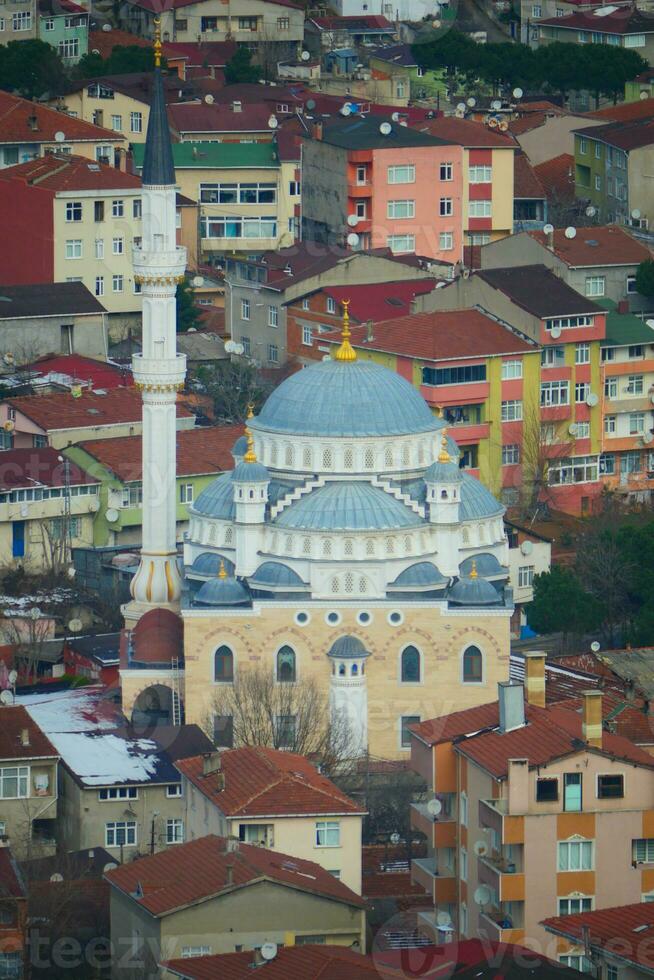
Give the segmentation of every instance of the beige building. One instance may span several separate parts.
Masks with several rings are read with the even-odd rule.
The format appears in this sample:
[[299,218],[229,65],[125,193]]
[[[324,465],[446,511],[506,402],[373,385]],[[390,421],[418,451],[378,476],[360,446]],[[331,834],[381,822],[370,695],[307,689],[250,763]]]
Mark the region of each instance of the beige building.
[[115,958],[111,977],[137,979],[156,963],[173,958],[252,950],[267,942],[288,946],[309,942],[353,946],[365,952],[365,912],[361,898],[315,863],[211,834],[164,853],[116,868],[106,875],[111,888],[111,934],[133,942],[131,956]]
[[304,860],[314,861],[356,893],[361,894],[361,834],[364,811],[310,764],[306,758],[294,753],[261,747],[242,747],[205,757],[187,758],[178,763],[186,806],[185,822],[188,841],[210,834],[237,838],[242,841],[274,849]]
[[472,710],[434,719],[413,729],[412,767],[426,778],[434,799],[413,807],[413,825],[428,835],[429,855],[413,862],[412,876],[433,898],[435,910],[421,915],[422,925],[434,935],[438,932],[438,911],[448,915],[459,938],[481,935],[500,942],[537,942],[544,953],[580,969],[583,947],[551,939],[539,923],[550,915],[562,916],[642,900],[654,890],[654,776],[652,756],[623,737],[602,730],[602,690],[587,691],[577,702],[545,707],[545,654],[536,652],[526,655],[526,706],[521,683],[500,684],[499,700]]
[[586,972],[611,980],[643,980],[654,973],[654,956],[651,940],[651,931],[654,924],[654,903],[647,901],[603,910],[546,919],[542,924],[547,932],[567,940],[584,949],[584,957],[579,967]]
[[[149,117],[152,81],[152,75],[144,73],[122,76],[108,76],[77,81],[64,97],[57,98],[57,106],[73,118],[78,118],[116,133],[132,144],[140,144],[145,142]],[[170,87],[175,85],[175,79],[167,77],[165,84]],[[177,78],[177,91],[180,83]]]
[[2,285],[3,300],[0,312],[0,350],[7,373],[47,355],[58,354],[75,354],[99,360],[106,360],[108,339],[105,308],[82,283],[66,283],[61,282],[25,285]]
[[22,859],[48,856],[54,853],[58,810],[58,796],[57,771],[59,759],[57,751],[43,732],[34,722],[24,707],[0,705],[0,837],[6,837],[16,857]]

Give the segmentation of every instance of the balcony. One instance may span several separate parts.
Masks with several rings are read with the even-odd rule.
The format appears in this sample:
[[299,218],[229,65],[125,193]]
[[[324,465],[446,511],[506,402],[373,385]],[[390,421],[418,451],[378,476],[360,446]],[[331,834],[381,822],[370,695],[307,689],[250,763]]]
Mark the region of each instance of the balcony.
[[429,812],[427,803],[416,803],[411,805],[411,821],[413,828],[425,834],[430,845],[435,848],[442,847],[456,847],[456,823],[452,816],[444,810],[436,817]]
[[454,934],[453,928],[443,929],[437,922],[438,910],[431,910],[419,911],[417,914],[417,927],[419,932],[428,937],[434,944],[439,945],[450,942],[453,938]]
[[496,831],[502,844],[513,845],[522,845],[524,841],[524,818],[523,814],[515,815],[508,813],[508,801],[504,799],[496,800],[479,800],[479,820],[482,827]]
[[495,908],[482,911],[479,918],[479,933],[482,938],[504,943],[520,943],[524,938],[524,909],[522,903],[513,903],[510,912],[501,908]]
[[366,183],[349,182],[347,186],[347,193],[349,198],[359,199],[372,197],[373,187],[372,183],[367,181]]
[[413,859],[411,865],[411,878],[413,883],[422,887],[427,894],[433,897],[435,880],[438,876],[438,869],[436,856]]
[[523,871],[523,847],[516,847],[511,849],[514,855],[511,859],[498,855],[478,858],[478,875],[480,883],[486,884],[498,895],[500,902],[520,902],[525,900],[525,877]]

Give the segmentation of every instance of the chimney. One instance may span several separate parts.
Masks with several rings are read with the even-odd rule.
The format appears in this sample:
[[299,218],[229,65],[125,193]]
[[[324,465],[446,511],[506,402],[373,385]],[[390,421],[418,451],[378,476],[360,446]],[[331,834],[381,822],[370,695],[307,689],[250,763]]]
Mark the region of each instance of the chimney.
[[498,683],[499,715],[499,729],[501,733],[506,733],[525,726],[524,699],[524,686],[520,683],[507,681]]
[[553,230],[547,232],[546,239],[546,246],[550,251],[554,251],[554,243],[553,238],[554,234]]
[[242,105],[241,101],[237,100],[236,100],[232,102],[232,111],[235,113],[240,113],[242,110]]
[[29,729],[25,728],[21,730],[20,741],[22,746],[27,747],[30,745]]
[[315,140],[321,141],[323,137],[323,122],[315,122],[313,129],[313,136]]
[[226,885],[230,886],[233,885],[234,879],[234,868],[232,863],[227,864],[225,869],[226,871]]
[[602,692],[598,690],[583,691],[583,710],[582,733],[584,739],[588,745],[598,748],[602,748]]
[[526,651],[524,655],[525,659],[525,684],[526,696],[528,704],[542,707],[546,707],[546,694],[545,671],[546,651]]
[[629,301],[626,297],[622,299],[617,302],[617,312],[620,314],[629,314]]
[[373,341],[374,337],[373,326],[373,320],[368,320],[365,325],[366,327],[366,340],[369,342]]
[[203,758],[203,775],[206,776],[216,773],[221,772],[222,766],[221,756],[219,752],[212,752],[204,755]]
[[508,810],[509,814],[516,814],[525,813],[529,806],[529,764],[528,759],[522,758],[508,759],[508,778],[507,782]]
[[240,840],[238,837],[232,836],[228,836],[226,843],[226,853],[233,853],[239,851]]

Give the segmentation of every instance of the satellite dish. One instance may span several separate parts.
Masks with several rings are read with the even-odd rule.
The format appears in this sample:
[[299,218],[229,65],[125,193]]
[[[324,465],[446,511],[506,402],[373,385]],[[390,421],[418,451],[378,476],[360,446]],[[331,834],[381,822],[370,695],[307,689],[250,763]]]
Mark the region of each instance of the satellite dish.
[[466,104],[463,102],[459,102],[456,107],[457,111],[464,112],[465,112],[466,108]]
[[213,95],[209,93],[205,95],[204,99],[205,103],[209,104],[209,105],[213,104],[215,100]]
[[491,891],[487,885],[481,885],[474,891],[474,900],[477,905],[484,906],[490,903],[491,897]]
[[499,127],[498,127],[502,132],[506,132],[509,128],[509,124],[507,120],[505,119],[501,119],[499,123]]
[[442,809],[442,804],[441,800],[435,798],[427,801],[427,809],[430,815],[437,816],[441,813]]
[[66,138],[64,132],[60,130],[60,131],[55,132],[54,138],[56,142],[60,143],[64,142]]
[[446,929],[451,928],[452,921],[449,913],[444,911],[437,912],[436,920],[438,927],[442,929]]
[[523,90],[519,87],[517,87],[513,89],[513,97],[516,99],[521,99],[523,95]]
[[398,122],[400,118],[400,113],[396,111],[392,113],[391,118],[393,121]]
[[103,873],[107,873],[113,870],[118,867],[118,864],[114,862],[108,862],[104,865],[103,869]]
[[654,319],[648,319],[645,321],[647,326],[651,329],[654,329]]
[[229,340],[225,342],[224,347],[226,353],[236,353],[236,344],[233,340]]
[[585,212],[586,216],[590,217],[594,217],[597,212],[597,209],[592,205],[590,205],[586,208]]
[[351,113],[351,107],[349,103],[346,103],[341,107],[340,112],[343,116],[349,116]]
[[13,696],[11,691],[7,690],[3,690],[0,694],[0,703],[6,705],[13,704]]
[[359,235],[353,232],[350,232],[347,237],[347,242],[352,248],[359,244]]
[[15,424],[12,420],[8,420],[3,423],[3,427],[4,431],[8,432],[12,432],[15,428]]
[[640,209],[636,208],[631,211],[631,217],[635,220],[639,219],[641,217],[641,213]]
[[493,100],[491,104],[491,108],[496,111],[501,110],[502,106],[502,104],[501,100]]
[[74,633],[80,632],[82,630],[83,626],[82,620],[78,618],[74,618],[69,621],[68,626],[69,630]]
[[601,649],[601,644],[597,641],[593,641],[590,647],[592,652],[597,652]]
[[359,218],[356,214],[350,214],[347,218],[347,223],[350,227],[354,227],[358,224]]
[[644,88],[638,97],[643,103],[645,99],[649,99],[649,92],[645,89]]
[[63,882],[64,880],[63,876],[59,873],[55,872],[50,877],[50,882]]
[[586,404],[590,407],[594,407],[598,404],[599,400],[598,395],[592,391],[588,396],[586,400]]
[[653,440],[654,436],[651,432],[647,432],[642,435],[642,440],[645,445],[649,445]]
[[316,101],[312,99],[308,99],[306,103],[306,108],[309,110],[314,110],[316,106]]
[[560,327],[556,326],[551,329],[550,334],[553,339],[558,339],[562,336],[561,335],[562,332]]
[[10,683],[12,685],[16,683],[18,676],[17,671],[15,670],[11,670],[8,675],[8,679]]
[[467,106],[473,109],[476,105],[476,99],[473,97],[471,97],[467,99]]
[[575,437],[578,431],[578,427],[577,423],[573,422],[569,425],[568,430],[569,434]]
[[526,556],[532,553],[533,549],[533,543],[529,540],[524,540],[520,546],[520,550],[522,554]]
[[238,355],[242,355],[244,353],[245,349],[244,345],[241,343],[236,343],[234,353]]
[[389,135],[392,131],[392,127],[390,123],[385,121],[380,124],[379,130],[382,135]]
[[311,55],[309,51],[305,50],[303,50],[301,54],[301,60],[306,62],[306,61],[310,60]]
[[114,523],[118,520],[119,516],[118,510],[114,508],[109,508],[106,512],[106,518],[109,523]]
[[437,19],[436,19],[432,21],[432,26],[435,30],[439,29],[441,25],[441,21]]
[[499,123],[497,118],[495,117],[490,117],[488,121],[488,124],[489,128],[494,129],[498,127]]
[[102,30],[105,32],[111,32],[112,28],[110,24],[105,24],[102,26]]
[[488,852],[488,846],[485,840],[481,840],[476,841],[473,848],[475,854],[479,857],[484,857]]
[[277,953],[277,945],[271,942],[267,942],[262,945],[260,952],[263,959],[267,961],[271,961],[276,957]]
[[195,276],[192,280],[192,285],[197,288],[202,287],[204,284],[204,278],[201,276]]
[[277,128],[279,124],[277,118],[273,115],[271,115],[268,120],[268,127],[272,129],[276,129]]
[[577,233],[575,228],[572,226],[568,226],[565,230],[565,237],[570,240],[573,240],[576,236]]
[[390,836],[390,841],[393,845],[397,845],[400,842],[401,838],[399,833],[395,832],[393,832]]
[[554,231],[554,226],[550,223],[546,223],[543,228],[543,232],[547,235],[551,235]]

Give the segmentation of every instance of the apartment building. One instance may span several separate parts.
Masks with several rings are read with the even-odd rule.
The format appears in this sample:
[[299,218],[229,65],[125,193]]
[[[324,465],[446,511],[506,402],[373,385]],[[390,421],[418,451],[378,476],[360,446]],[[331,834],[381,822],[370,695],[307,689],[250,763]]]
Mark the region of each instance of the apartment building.
[[436,936],[441,912],[450,920],[459,938],[480,935],[499,942],[539,942],[541,950],[570,966],[581,966],[578,945],[553,942],[540,924],[547,916],[562,916],[637,901],[653,892],[654,874],[647,861],[654,858],[654,759],[625,738],[602,730],[602,690],[588,691],[574,702],[551,706],[545,704],[545,653],[527,654],[526,689],[514,682],[499,683],[499,701],[416,725],[412,733],[412,767],[428,781],[433,800],[412,806],[412,824],[428,836],[429,856],[413,860],[412,875],[434,899],[434,911],[420,914],[421,927]]
[[654,957],[651,941],[651,933],[654,926],[654,903],[646,896],[644,902],[564,916],[555,916],[544,920],[542,924],[547,932],[575,945],[574,963],[581,971],[613,980],[643,980],[654,972]]
[[637,49],[646,60],[650,61],[654,52],[654,16],[650,13],[630,5],[618,6],[602,6],[592,9],[571,11],[563,15],[559,15],[538,21],[538,45],[556,42],[579,44],[607,44],[627,49]]
[[10,0],[10,2],[3,6],[2,16],[0,18],[0,44],[5,45],[13,41],[32,39],[37,37],[38,7],[36,0]]
[[354,117],[327,124],[315,124],[313,136],[303,139],[302,169],[303,173],[302,226],[304,240],[363,249],[387,247],[395,254],[414,253],[454,263],[463,256],[463,168],[461,147],[437,136],[370,115]]
[[29,943],[28,935],[27,890],[25,881],[18,864],[7,842],[0,837],[0,917],[0,974],[12,980],[22,980],[27,974]]
[[4,277],[13,283],[80,282],[99,300],[107,311],[110,332],[115,333],[138,325],[141,307],[140,286],[135,282],[132,264],[132,247],[141,241],[141,180],[135,176],[81,156],[59,153],[0,171],[0,204],[6,231],[0,251]]
[[[140,72],[121,75],[109,75],[73,81],[65,95],[57,98],[57,106],[71,116],[105,128],[121,136],[131,144],[145,144],[152,95],[153,77],[151,73]],[[184,85],[177,76],[166,75],[163,80],[166,97],[172,101],[181,97]]]
[[[40,358],[57,352],[65,356],[75,354],[85,357],[103,359],[107,356],[107,329],[105,308],[82,283],[65,282],[49,283],[22,285],[2,285],[3,300],[0,310],[0,343],[7,367],[14,365],[21,367]],[[92,370],[91,362],[86,367]],[[75,367],[81,366],[78,360]]]
[[508,545],[509,583],[513,591],[515,608],[512,620],[512,636],[521,637],[521,630],[526,624],[526,605],[533,600],[533,585],[535,576],[550,571],[551,564],[552,540],[524,525],[505,517],[504,521]]
[[65,66],[70,67],[76,64],[88,53],[89,13],[87,9],[70,0],[38,0],[38,35],[40,39],[54,47]]
[[599,221],[632,224],[646,231],[653,218],[649,181],[654,159],[654,123],[651,116],[634,120],[613,122],[590,128],[586,126],[574,129],[575,183],[576,197],[595,207]]

